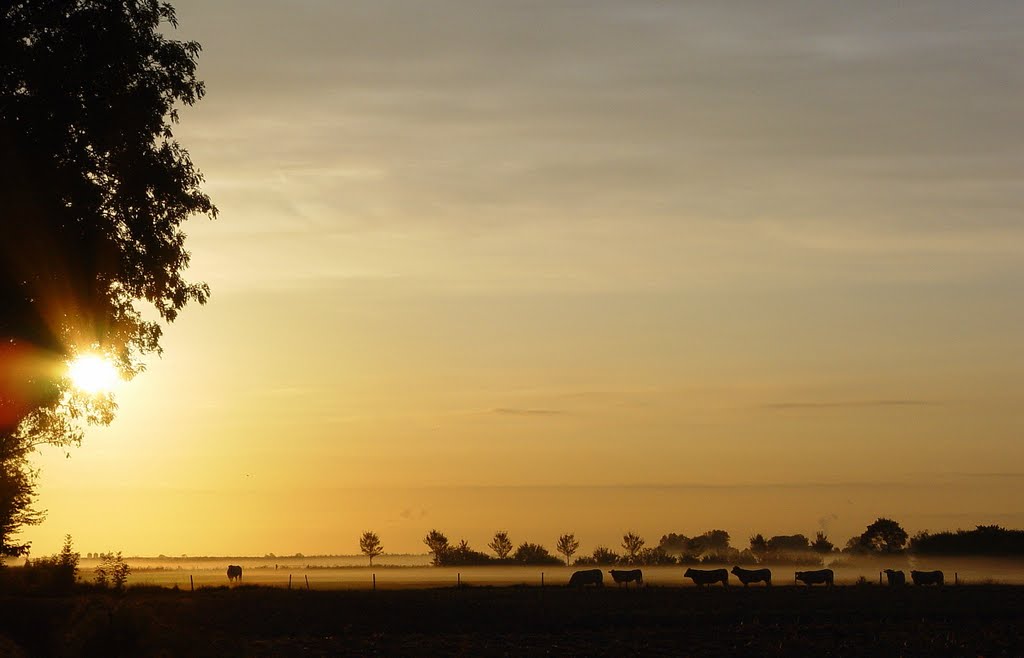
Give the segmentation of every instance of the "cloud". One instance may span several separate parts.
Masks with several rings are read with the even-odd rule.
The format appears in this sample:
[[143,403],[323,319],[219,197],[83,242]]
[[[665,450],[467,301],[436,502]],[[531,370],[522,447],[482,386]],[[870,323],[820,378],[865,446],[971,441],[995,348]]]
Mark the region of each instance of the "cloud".
[[878,399],[876,400],[858,400],[825,402],[821,401],[798,401],[770,403],[762,406],[773,409],[826,409],[903,407],[938,406],[943,406],[944,402],[918,399]]
[[513,416],[555,416],[565,414],[564,410],[550,409],[509,408],[495,408],[485,413],[500,415]]

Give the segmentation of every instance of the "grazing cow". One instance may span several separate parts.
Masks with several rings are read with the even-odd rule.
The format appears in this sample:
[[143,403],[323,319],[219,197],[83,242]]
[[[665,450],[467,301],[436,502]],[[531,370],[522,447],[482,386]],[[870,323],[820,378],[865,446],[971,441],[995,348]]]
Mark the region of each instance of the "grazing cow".
[[731,571],[746,588],[750,583],[759,582],[764,582],[767,586],[771,586],[771,570],[767,568],[752,570],[745,569],[735,566]]
[[603,572],[599,569],[593,569],[589,570],[582,570],[574,572],[571,577],[569,582],[569,586],[576,586],[581,587],[588,585],[603,586]]
[[915,585],[928,585],[932,584],[937,585],[944,585],[944,577],[943,572],[939,570],[931,571],[921,571],[911,570],[911,576],[912,580]]
[[725,568],[710,570],[701,570],[688,568],[684,574],[684,577],[691,578],[696,585],[701,587],[713,584],[720,581],[724,586],[728,586],[728,572]]
[[830,569],[822,569],[820,570],[796,572],[795,575],[796,580],[804,582],[807,586],[812,586],[815,584],[824,584],[829,587],[834,586],[834,572]]
[[609,571],[615,583],[620,584],[625,583],[627,587],[630,582],[636,582],[638,586],[643,584],[642,569],[634,569],[632,570],[611,570]]
[[238,565],[229,565],[227,569],[227,576],[230,582],[238,581],[240,582],[242,578],[242,567]]
[[901,570],[884,569],[884,573],[886,574],[887,581],[889,586],[901,586],[906,584],[906,580],[905,573]]

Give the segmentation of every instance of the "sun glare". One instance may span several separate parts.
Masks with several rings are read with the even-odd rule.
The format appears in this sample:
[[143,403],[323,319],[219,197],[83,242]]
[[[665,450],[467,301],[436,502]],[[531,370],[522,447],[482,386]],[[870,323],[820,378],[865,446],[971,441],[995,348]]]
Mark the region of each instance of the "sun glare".
[[93,394],[110,392],[121,379],[116,367],[111,360],[94,354],[87,354],[78,357],[69,363],[68,374],[74,386],[87,393]]

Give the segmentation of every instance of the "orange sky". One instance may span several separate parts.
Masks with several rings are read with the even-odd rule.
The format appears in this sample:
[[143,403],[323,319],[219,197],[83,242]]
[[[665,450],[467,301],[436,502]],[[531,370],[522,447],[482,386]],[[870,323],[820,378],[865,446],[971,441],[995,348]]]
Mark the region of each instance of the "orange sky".
[[423,551],[420,538],[433,526],[481,547],[496,528],[552,546],[558,533],[574,530],[587,551],[633,528],[649,537],[724,527],[741,547],[751,532],[811,534],[824,526],[839,544],[879,515],[893,515],[913,531],[992,523],[1023,526],[1024,394],[1024,278],[1023,95],[1024,17],[1018,4],[859,3],[856,8],[798,3],[688,7],[660,2],[521,3],[436,2],[282,3],[179,1],[180,37],[201,40],[208,98],[184,113],[178,134],[205,175],[222,217],[189,226],[194,277],[212,285],[210,305],[188,310],[166,333],[164,357],[119,392],[120,414],[109,428],[96,428],[68,460],[55,450],[41,454],[40,505],[50,511],[46,523],[25,533],[38,554],[53,552],[70,532],[81,550],[177,554],[352,553],[361,530],[377,529],[388,551]]

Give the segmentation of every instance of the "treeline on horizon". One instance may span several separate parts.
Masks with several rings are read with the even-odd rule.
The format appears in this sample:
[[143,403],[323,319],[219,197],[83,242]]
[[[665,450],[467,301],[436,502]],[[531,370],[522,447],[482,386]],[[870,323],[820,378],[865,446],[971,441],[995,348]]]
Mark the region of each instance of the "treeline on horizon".
[[[721,529],[710,530],[695,536],[673,533],[663,535],[656,546],[648,546],[645,539],[631,532],[622,535],[621,552],[605,546],[598,546],[591,554],[578,556],[579,542],[573,533],[562,534],[555,543],[555,555],[543,545],[525,541],[515,547],[506,531],[497,531],[488,547],[494,555],[473,549],[465,539],[452,544],[445,534],[435,529],[430,531],[423,540],[435,566],[530,565],[620,566],[659,566],[713,564],[786,564],[798,566],[824,566],[827,559],[832,564],[841,564],[845,557],[949,556],[1024,557],[1024,530],[1008,529],[995,525],[978,525],[975,529],[935,532],[922,531],[912,537],[893,519],[879,518],[867,527],[863,533],[850,538],[842,549],[834,545],[825,533],[818,531],[813,539],[801,534],[765,537],[759,533],[749,537],[749,546],[742,548],[732,546],[730,533]],[[360,540],[361,551],[371,558],[383,554],[383,549],[375,533],[366,532]]]

